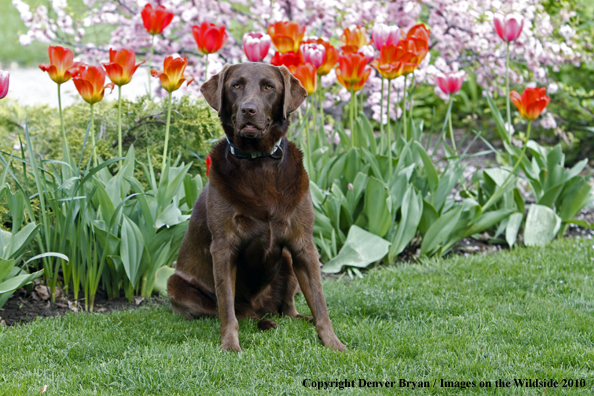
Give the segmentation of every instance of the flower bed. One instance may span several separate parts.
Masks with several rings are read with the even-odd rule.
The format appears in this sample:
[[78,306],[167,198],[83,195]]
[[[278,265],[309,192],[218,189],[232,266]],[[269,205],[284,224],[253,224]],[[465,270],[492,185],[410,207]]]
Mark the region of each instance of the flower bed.
[[[583,59],[578,53],[553,56],[541,30],[547,26],[544,10],[537,1],[521,3],[529,7],[523,18],[510,12],[494,15],[484,2],[465,2],[472,12],[455,2],[427,6],[428,23],[419,23],[420,5],[406,2],[333,5],[320,14],[321,2],[306,1],[285,13],[294,14],[294,21],[257,22],[263,14],[251,15],[259,32],[245,32],[241,41],[233,37],[240,29],[224,17],[234,15],[238,23],[249,19],[236,3],[218,2],[219,18],[231,26],[206,22],[194,25],[199,7],[168,4],[136,10],[135,5],[120,1],[121,15],[112,3],[90,3],[86,21],[118,22],[108,48],[75,43],[85,33],[62,4],[54,3],[56,26],[41,5],[31,16],[20,0],[14,0],[36,37],[71,43],[86,63],[98,55],[110,62],[90,64],[76,63],[71,48],[49,46],[49,63],[40,66],[58,86],[58,103],[62,85],[72,80],[88,107],[89,122],[80,150],[71,149],[60,103],[59,109],[62,158],[41,159],[25,125],[21,152],[0,157],[4,167],[0,182],[13,220],[5,241],[26,241],[17,249],[3,249],[4,272],[0,271],[0,305],[17,289],[42,274],[54,300],[59,284],[76,299],[84,293],[86,309],[91,310],[100,284],[109,297],[147,297],[161,289],[175,259],[194,203],[206,180],[188,173],[192,165],[171,157],[169,145],[173,102],[171,93],[183,87],[195,89],[221,66],[220,58],[235,61],[243,57],[238,42],[242,41],[246,58],[254,62],[265,61],[272,45],[277,49],[269,62],[286,68],[298,78],[309,93],[306,105],[293,117],[288,137],[302,147],[316,217],[314,238],[324,263],[323,272],[361,274],[360,269],[381,261],[392,264],[407,247],[425,256],[448,254],[462,239],[484,235],[513,248],[521,234],[526,245],[545,245],[576,223],[575,216],[592,200],[591,187],[582,175],[586,159],[567,169],[561,146],[545,147],[530,139],[532,123],[542,115],[550,100],[546,89],[527,85],[521,94],[509,88],[526,74],[538,78],[538,68]],[[151,95],[168,93],[163,103],[167,113],[160,168],[149,153],[142,162],[132,145],[125,153],[121,92],[142,63],[163,64],[162,70],[150,69],[160,88],[149,91],[147,103],[155,105]],[[479,132],[472,132],[472,140],[482,139],[499,162],[467,179],[462,176],[470,153],[458,148],[452,126],[452,107],[468,73],[474,73],[485,95],[502,150],[495,149]],[[414,117],[415,88],[428,82],[436,84],[436,91],[449,105],[440,131],[426,131],[424,121]],[[111,114],[117,135],[117,156],[109,157],[99,154],[95,107],[117,85],[119,101]],[[384,12],[401,26],[385,25],[380,17],[371,28],[350,25],[334,35],[339,23],[357,22],[349,12],[358,8],[361,21],[370,21]],[[333,104],[335,96],[344,100],[345,117],[332,119],[324,109]],[[462,72],[459,57],[470,48],[480,62]],[[506,111],[502,114],[491,92],[505,92]],[[511,58],[523,53],[528,69],[514,68]],[[517,185],[525,177],[531,190],[530,204]],[[436,166],[434,155],[437,148],[447,153],[443,166]],[[9,79],[5,73],[0,75],[0,93],[6,94]],[[27,263],[40,260],[40,271],[29,274]],[[39,254],[23,264],[29,244]],[[251,14],[262,10],[263,4],[251,2]],[[328,37],[304,37],[307,30]],[[452,38],[466,45],[465,50],[452,44]],[[200,53],[187,49],[189,44],[196,45]],[[525,49],[541,47],[537,55]],[[337,16],[338,10],[347,11],[343,19]],[[148,58],[137,64],[136,55]],[[209,157],[203,162],[208,175]],[[364,111],[372,108],[372,120]]]

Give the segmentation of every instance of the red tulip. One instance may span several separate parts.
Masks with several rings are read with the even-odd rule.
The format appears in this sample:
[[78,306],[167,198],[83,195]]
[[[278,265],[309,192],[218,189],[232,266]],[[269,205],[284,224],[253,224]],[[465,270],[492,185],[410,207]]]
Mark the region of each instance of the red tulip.
[[375,23],[372,29],[372,42],[375,47],[379,52],[381,49],[384,45],[397,45],[400,40],[400,29],[396,26],[389,26],[382,23]]
[[204,54],[213,53],[219,51],[226,43],[228,38],[225,26],[217,26],[211,23],[204,22],[199,26],[192,26],[192,33],[199,49]]
[[277,22],[268,26],[268,33],[278,52],[284,54],[290,52],[298,53],[305,31],[305,27],[294,21],[289,21],[287,22]]
[[546,95],[546,88],[540,88],[536,87],[534,88],[526,88],[521,96],[517,91],[512,91],[510,95],[511,100],[518,109],[523,118],[529,121],[536,119],[546,107],[550,101],[550,97]]
[[170,56],[164,60],[164,71],[151,70],[151,76],[159,78],[164,89],[170,93],[174,92],[180,88],[183,82],[187,81],[188,86],[194,80],[192,77],[188,77],[183,75],[188,62],[187,58],[174,58]]
[[444,93],[449,95],[453,94],[457,92],[461,89],[464,79],[465,74],[464,71],[457,71],[459,72],[441,73],[437,76],[436,81],[438,86]]
[[246,55],[249,60],[253,62],[259,62],[263,60],[267,55],[271,44],[271,36],[256,32],[251,32],[245,34],[243,38],[243,48]]
[[326,75],[337,65],[338,52],[335,47],[331,45],[328,41],[320,38],[315,39],[311,38],[303,41],[304,44],[310,44],[312,43],[324,46],[326,51],[326,57],[325,61],[321,66],[317,68],[317,74],[320,76]]
[[284,54],[279,53],[281,52],[276,52],[271,60],[271,64],[276,66],[280,66],[284,65],[293,73],[294,68],[304,63],[300,53],[289,52]]
[[355,26],[344,29],[343,33],[340,38],[342,44],[341,48],[342,48],[344,52],[357,52],[359,49],[361,47],[368,44],[368,40],[365,28],[359,26]]
[[212,159],[210,155],[211,154],[208,154],[205,161],[206,167],[206,176],[209,177],[209,174],[210,168],[212,164]]
[[370,75],[371,69],[366,67],[367,63],[366,58],[363,54],[350,52],[342,55],[338,58],[338,67],[336,70],[336,75],[338,80],[343,86],[349,90],[357,91],[362,88]]
[[316,69],[323,65],[326,60],[326,50],[324,45],[315,43],[306,43],[301,45],[301,52],[304,62],[312,64]]
[[520,35],[522,31],[524,22],[522,17],[518,15],[511,15],[503,16],[499,14],[494,16],[494,23],[496,32],[501,39],[505,41],[510,42],[516,40]]
[[133,75],[141,64],[145,63],[146,61],[136,64],[136,55],[134,51],[130,49],[121,49],[117,51],[110,49],[110,62],[103,65],[105,68],[110,79],[115,85],[122,86],[128,84],[131,80]]
[[10,75],[9,72],[0,70],[0,99],[2,99],[6,97],[9,89],[9,79]]
[[90,66],[80,66],[76,74],[73,79],[75,85],[79,93],[84,100],[91,105],[101,101],[103,99],[106,88],[114,89],[114,83],[105,84],[106,73],[102,67]]
[[169,11],[163,6],[161,5],[155,8],[153,8],[151,4],[147,4],[144,8],[141,13],[142,18],[145,29],[152,35],[161,34],[166,27],[170,24],[174,16],[173,12]]
[[81,63],[77,62],[74,62],[74,57],[73,53],[70,49],[59,46],[49,46],[48,50],[50,61],[50,63],[44,63],[39,65],[39,67],[42,71],[47,72],[53,81],[60,85],[70,80],[76,72]]
[[305,63],[296,67],[292,70],[292,74],[299,80],[307,91],[309,96],[316,92],[317,87],[316,84],[317,77],[316,76],[316,67],[310,63]]

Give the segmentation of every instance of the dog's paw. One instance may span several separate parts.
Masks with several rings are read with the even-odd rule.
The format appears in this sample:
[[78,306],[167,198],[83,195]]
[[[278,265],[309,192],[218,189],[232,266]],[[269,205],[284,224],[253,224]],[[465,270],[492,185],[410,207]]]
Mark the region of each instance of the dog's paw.
[[258,321],[257,325],[259,329],[259,330],[263,331],[273,329],[277,327],[277,323],[269,319],[262,319]]
[[241,346],[240,348],[239,343],[237,340],[231,341],[223,340],[221,343],[221,350],[222,350],[241,353],[242,351]]
[[335,336],[330,339],[322,342],[325,347],[335,350],[340,351],[348,351],[345,345]]

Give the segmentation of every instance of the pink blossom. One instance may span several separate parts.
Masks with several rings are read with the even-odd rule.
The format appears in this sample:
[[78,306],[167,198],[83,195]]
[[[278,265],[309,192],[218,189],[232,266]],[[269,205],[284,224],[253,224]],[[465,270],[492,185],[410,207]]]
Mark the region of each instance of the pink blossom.
[[459,71],[457,72],[439,73],[436,78],[436,82],[438,86],[444,93],[449,95],[457,93],[461,88],[464,80],[465,72],[463,71]]
[[516,40],[520,35],[522,31],[524,23],[523,17],[519,15],[506,15],[505,17],[500,14],[494,15],[494,23],[496,32],[501,39],[505,41],[510,42]]
[[362,54],[366,57],[366,61],[369,63],[375,59],[375,51],[373,46],[371,45],[366,45],[359,48],[358,52]]
[[0,70],[0,99],[1,99],[5,98],[8,92],[9,88],[9,79],[10,75],[9,72]]
[[243,48],[246,55],[249,60],[253,62],[259,62],[263,60],[268,54],[271,43],[271,39],[269,35],[256,32],[251,32],[245,34],[243,38]]
[[310,43],[306,44],[302,44],[300,48],[303,58],[304,62],[311,63],[314,67],[319,68],[326,60],[326,50],[324,46],[320,44]]
[[379,52],[383,46],[388,45],[397,45],[400,40],[400,29],[396,26],[389,26],[382,23],[375,23],[372,29],[372,38],[373,44]]

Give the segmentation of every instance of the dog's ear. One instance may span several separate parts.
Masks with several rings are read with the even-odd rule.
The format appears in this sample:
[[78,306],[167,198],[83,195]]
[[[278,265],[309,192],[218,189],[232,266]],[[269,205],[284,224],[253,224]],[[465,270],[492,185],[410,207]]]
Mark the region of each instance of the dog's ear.
[[227,72],[231,65],[225,65],[221,71],[217,74],[211,77],[208,81],[203,84],[200,89],[202,94],[211,107],[213,107],[216,111],[220,113],[223,103],[224,86],[225,76]]
[[288,68],[284,66],[280,66],[279,69],[283,78],[284,90],[283,119],[286,119],[287,115],[293,112],[301,105],[308,95],[306,90],[298,79],[292,75]]

